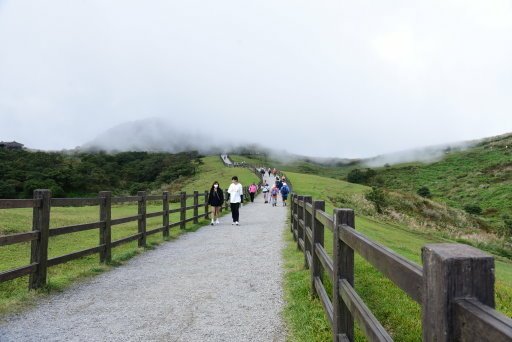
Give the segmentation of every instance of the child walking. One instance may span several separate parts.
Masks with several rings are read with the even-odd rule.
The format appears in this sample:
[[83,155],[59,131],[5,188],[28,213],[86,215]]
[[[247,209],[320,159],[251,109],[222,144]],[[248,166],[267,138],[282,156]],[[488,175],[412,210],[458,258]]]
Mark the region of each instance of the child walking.
[[208,205],[212,207],[212,212],[211,225],[219,224],[220,210],[224,202],[224,197],[223,192],[219,185],[219,184],[216,180],[212,185],[209,194],[208,201]]

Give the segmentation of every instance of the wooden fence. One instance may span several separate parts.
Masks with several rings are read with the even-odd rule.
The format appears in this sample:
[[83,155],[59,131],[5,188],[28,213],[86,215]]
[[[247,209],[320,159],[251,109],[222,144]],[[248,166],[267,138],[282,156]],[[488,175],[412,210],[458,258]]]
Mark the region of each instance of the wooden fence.
[[[117,197],[112,197],[111,192],[105,191],[100,192],[98,197],[92,198],[51,198],[50,190],[34,190],[33,199],[0,199],[0,209],[23,208],[33,208],[33,224],[31,232],[22,233],[0,236],[0,247],[25,242],[31,242],[31,253],[29,265],[6,271],[0,273],[0,283],[24,276],[29,275],[29,289],[35,289],[46,285],[48,267],[57,265],[92,254],[99,253],[100,262],[107,263],[111,261],[112,248],[136,240],[139,247],[146,246],[146,236],[162,232],[164,238],[168,237],[170,229],[174,227],[186,228],[188,222],[198,223],[200,218],[208,218],[208,191],[200,193],[196,190],[192,195],[184,192],[174,195],[165,192],[161,195],[148,195],[145,191],[138,192],[137,196]],[[49,237],[89,230],[97,229],[99,233],[99,245],[94,247],[57,257],[48,259],[48,251]],[[50,229],[50,212],[52,207],[81,206],[95,206],[99,206],[99,220],[95,222],[55,228]],[[138,203],[138,214],[133,216],[115,219],[111,219],[112,204],[134,202]],[[113,226],[136,221],[138,224],[138,233],[115,241],[111,240],[111,231]],[[162,201],[162,211],[147,213],[146,208],[147,201]],[[147,218],[162,217],[162,226],[148,230],[146,224]],[[173,213],[180,213],[180,220],[171,223],[168,216]],[[179,207],[170,210],[170,202],[179,202]],[[193,217],[186,218],[188,210],[193,210]],[[193,198],[193,205],[187,206],[188,198]],[[199,210],[204,207],[204,212],[200,214]]]
[[[358,253],[414,300],[422,306],[422,328],[424,341],[512,341],[512,319],[494,310],[494,258],[473,247],[459,244],[427,244],[422,249],[423,267],[413,263],[389,249],[371,240],[355,230],[355,222],[354,211],[350,209],[335,209],[332,216],[325,212],[325,202],[317,200],[313,201],[312,197],[292,194],[291,219],[291,230],[300,250],[304,252],[305,267],[309,268],[311,276],[311,292],[320,298],[333,332],[333,341],[354,341],[354,320],[370,341],[392,341],[392,338],[368,308],[354,289],[354,252]],[[333,233],[333,257],[331,258],[324,247],[324,233],[326,227]],[[327,275],[333,284],[332,302],[322,280]]]

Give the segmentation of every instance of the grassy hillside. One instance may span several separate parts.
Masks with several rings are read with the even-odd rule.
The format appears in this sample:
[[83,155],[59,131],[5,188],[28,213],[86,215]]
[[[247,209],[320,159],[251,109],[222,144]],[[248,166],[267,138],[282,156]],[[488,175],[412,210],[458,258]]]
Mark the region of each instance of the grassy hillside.
[[[406,295],[361,258],[356,257],[356,289],[381,322],[397,341],[421,341],[420,307]],[[291,234],[287,232],[288,246],[285,252],[285,265],[286,269],[285,284],[287,303],[285,315],[292,328],[291,341],[327,341],[332,339],[320,302],[316,299],[311,301],[309,293],[309,272],[303,269],[303,255],[296,250],[296,244],[291,241]],[[421,247],[426,243],[450,241],[434,233],[424,233],[409,230],[407,226],[385,222],[363,215],[356,208],[356,229],[414,262],[420,263]],[[292,180],[296,193],[312,195],[314,199],[324,199],[326,203],[326,211],[330,213],[337,204],[337,198],[359,198],[370,189],[364,186],[323,177],[288,172],[287,176]],[[496,297],[497,309],[508,315],[512,315],[512,264],[504,258],[496,261]],[[332,234],[326,230],[325,245],[330,253],[332,250]],[[357,341],[364,340],[360,332],[357,332]]]
[[[65,288],[78,279],[96,274],[105,271],[142,252],[136,241],[114,248],[112,252],[113,261],[111,265],[100,265],[98,255],[93,255],[50,268],[48,272],[48,285],[45,289],[38,291],[27,291],[28,283],[27,276],[0,284],[0,314],[13,311],[29,303],[38,295]],[[183,177],[169,185],[162,186],[162,190],[170,190],[174,193],[181,191],[191,192],[197,190],[203,192],[209,188],[215,179],[225,188],[229,184],[234,171],[244,185],[257,179],[254,174],[245,169],[231,169],[224,167],[218,156],[202,158],[202,163],[193,177]],[[49,238],[49,254],[50,258],[97,246],[99,238],[97,229]],[[79,207],[53,208],[51,212],[50,228],[98,221],[99,211],[97,206]],[[0,214],[0,235],[29,231],[32,224],[32,209],[1,209]],[[0,247],[0,272],[14,268],[27,265],[30,259],[30,243],[25,243]],[[137,221],[112,227],[112,241],[137,233]],[[136,215],[138,204],[134,204],[113,205],[112,214],[112,219]],[[177,228],[171,229],[171,238],[177,238],[181,233],[194,231],[207,222],[201,220],[199,225],[188,225],[186,231],[181,231]],[[147,237],[147,243],[150,248],[162,242],[161,234],[157,234]],[[162,223],[162,218],[152,218],[147,220],[147,229],[158,228]],[[147,208],[148,213],[163,210],[160,202],[149,202]],[[171,222],[179,221],[179,214],[171,214],[170,218]],[[187,217],[193,216],[193,210],[187,211]],[[170,209],[176,208],[178,204],[170,203]],[[193,204],[190,198],[188,206]]]

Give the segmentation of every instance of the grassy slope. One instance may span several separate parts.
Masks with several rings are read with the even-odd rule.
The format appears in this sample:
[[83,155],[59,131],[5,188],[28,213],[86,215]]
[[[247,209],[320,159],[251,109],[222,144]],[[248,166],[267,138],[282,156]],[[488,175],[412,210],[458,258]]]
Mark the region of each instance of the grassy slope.
[[[420,307],[389,281],[381,276],[374,268],[358,257],[356,261],[356,289],[381,322],[397,341],[421,340]],[[331,339],[326,321],[319,300],[309,301],[309,272],[303,269],[303,256],[298,252],[288,233],[288,245],[285,251],[286,269],[285,286],[287,297],[287,307],[284,313],[291,327],[291,341],[326,341]],[[438,238],[409,231],[404,227],[376,221],[359,215],[356,219],[356,228],[374,240],[383,244],[416,263],[420,263],[421,246],[428,243],[445,241]],[[292,181],[296,192],[311,195],[316,199],[326,199],[326,212],[332,212],[333,204],[328,201],[328,197],[338,193],[347,194],[357,194],[367,191],[367,187],[327,178],[288,172],[288,176]],[[512,266],[509,262],[497,261],[496,269],[497,287],[496,300],[498,309],[508,315],[512,315]],[[332,247],[332,235],[327,230],[325,239],[328,252]],[[357,340],[364,340],[358,331]]]
[[481,206],[484,211],[484,215],[494,227],[501,224],[501,215],[506,214],[512,215],[512,135],[500,137],[481,143],[465,151],[453,152],[448,154],[440,161],[430,164],[400,165],[380,170],[379,175],[383,178],[386,187],[402,191],[416,192],[421,186],[429,187],[435,198],[445,202],[451,206],[461,208],[468,204],[476,204]]
[[[36,295],[50,291],[62,289],[78,279],[108,270],[111,266],[98,264],[99,255],[93,255],[50,268],[48,275],[48,287],[40,291],[27,291],[27,276],[0,284],[0,314],[15,310],[30,302]],[[214,180],[218,180],[223,187],[228,185],[233,174],[233,169],[225,168],[218,157],[203,157],[204,164],[200,166],[198,174],[191,179],[182,179],[178,186],[185,191],[190,192],[196,189],[202,192],[210,187]],[[49,258],[96,246],[99,239],[97,230],[93,230],[49,238]],[[76,208],[54,208],[51,212],[51,228],[75,224],[98,221],[98,208],[93,206]],[[30,209],[15,209],[11,210],[0,210],[0,235],[10,233],[22,232],[30,230],[32,213]],[[30,259],[30,247],[29,243],[0,247],[0,272],[22,266],[27,265]],[[137,247],[137,242],[132,242],[113,249],[113,267],[143,251]],[[124,225],[114,226],[112,230],[112,239],[116,240],[137,233],[137,223],[133,222]],[[131,216],[137,214],[137,204],[126,205],[113,205],[112,218]],[[256,177],[249,171],[244,169],[236,169],[236,173],[241,180],[242,184],[256,181]],[[162,237],[159,233],[148,237],[148,243],[150,247],[162,242]],[[147,230],[161,226],[161,218],[148,219]],[[161,203],[148,203],[147,213],[162,210]],[[206,222],[202,221],[199,225],[189,225],[185,231],[194,231]],[[176,228],[171,231],[172,239],[177,237],[183,232]],[[171,214],[171,222],[179,220],[179,214]],[[170,208],[176,208],[179,204],[171,203]],[[192,216],[193,211],[189,210],[187,217]]]

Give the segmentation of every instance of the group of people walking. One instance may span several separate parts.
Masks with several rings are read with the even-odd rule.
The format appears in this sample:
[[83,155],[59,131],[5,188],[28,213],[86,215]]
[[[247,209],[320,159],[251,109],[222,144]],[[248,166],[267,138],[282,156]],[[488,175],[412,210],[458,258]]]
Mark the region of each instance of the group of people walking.
[[[269,176],[273,173],[276,174],[276,178],[275,183],[271,186],[265,181],[261,188],[264,196],[264,203],[270,203],[273,207],[277,206],[278,198],[280,196],[282,200],[282,205],[285,206],[287,205],[288,194],[290,193],[290,189],[286,182],[286,178],[284,176],[280,179],[275,168],[273,170],[268,168]],[[239,181],[237,176],[233,176],[227,192],[229,199],[232,216],[232,225],[239,225],[239,209],[243,202],[243,186]],[[216,180],[211,187],[208,198],[208,205],[212,208],[211,213],[211,225],[219,224],[220,212],[225,200],[223,191],[218,182]],[[255,196],[259,189],[255,183],[252,183],[248,189],[250,200],[253,203]],[[263,173],[268,171],[262,168]]]
[[290,191],[285,178],[279,179],[279,177],[276,177],[276,180],[272,187],[271,187],[266,181],[262,187],[262,191],[264,195],[264,199],[265,203],[270,203],[273,207],[277,206],[278,197],[280,194],[282,201],[282,205],[286,207],[287,203],[288,195]]

